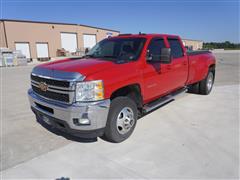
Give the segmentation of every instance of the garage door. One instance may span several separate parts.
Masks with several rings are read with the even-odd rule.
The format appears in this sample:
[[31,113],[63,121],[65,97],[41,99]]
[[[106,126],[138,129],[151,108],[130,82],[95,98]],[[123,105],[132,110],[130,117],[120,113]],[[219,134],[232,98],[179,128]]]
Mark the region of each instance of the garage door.
[[30,53],[29,43],[15,43],[16,49],[16,50],[20,50],[22,53],[23,54],[27,57],[26,58],[30,59],[31,58]]
[[61,33],[61,42],[62,48],[63,48],[68,51],[71,52],[76,52],[77,46],[77,34],[75,33]]
[[83,35],[84,47],[85,48],[90,48],[91,49],[96,43],[96,35],[85,35],[87,34]]
[[48,44],[46,43],[36,43],[37,51],[37,57],[40,58],[48,58],[49,57],[48,50]]

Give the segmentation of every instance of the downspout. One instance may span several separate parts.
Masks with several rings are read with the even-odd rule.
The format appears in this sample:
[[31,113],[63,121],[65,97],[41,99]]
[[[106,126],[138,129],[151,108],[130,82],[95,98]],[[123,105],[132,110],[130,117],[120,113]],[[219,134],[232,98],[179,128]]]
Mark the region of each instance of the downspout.
[[5,22],[3,20],[3,24],[4,32],[5,40],[7,48],[8,48],[7,34],[6,33]]

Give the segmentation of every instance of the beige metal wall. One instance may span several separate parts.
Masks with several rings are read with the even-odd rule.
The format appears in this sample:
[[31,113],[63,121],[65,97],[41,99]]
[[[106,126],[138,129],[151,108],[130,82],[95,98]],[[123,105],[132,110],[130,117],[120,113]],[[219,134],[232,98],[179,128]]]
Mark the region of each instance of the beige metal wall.
[[[41,42],[47,42],[48,44],[50,57],[56,57],[57,49],[61,49],[61,32],[77,33],[77,38],[78,48],[83,48],[83,34],[92,34],[96,35],[97,42],[107,37],[107,33],[109,32],[113,34],[113,36],[120,34],[115,31],[106,30],[89,27],[77,25],[56,24],[42,23],[26,22],[8,21],[4,21],[5,25],[8,47],[11,49],[15,49],[15,43],[20,42],[29,42],[30,48],[31,58],[37,58],[36,43]],[[1,46],[5,44],[1,43]],[[2,37],[2,30],[1,35]]]
[[183,40],[184,46],[192,47],[194,51],[195,50],[198,50],[203,48],[203,41],[194,40],[184,39]]

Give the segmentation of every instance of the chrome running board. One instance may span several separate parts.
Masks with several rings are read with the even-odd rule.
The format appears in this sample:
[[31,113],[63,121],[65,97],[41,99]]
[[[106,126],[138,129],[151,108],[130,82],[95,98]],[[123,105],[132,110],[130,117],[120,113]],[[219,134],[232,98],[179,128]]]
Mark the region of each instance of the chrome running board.
[[172,93],[158,99],[152,102],[145,105],[144,105],[143,109],[144,113],[147,113],[167,103],[176,99],[176,96],[178,96],[186,92],[187,90],[187,88],[185,87],[183,88],[182,88]]

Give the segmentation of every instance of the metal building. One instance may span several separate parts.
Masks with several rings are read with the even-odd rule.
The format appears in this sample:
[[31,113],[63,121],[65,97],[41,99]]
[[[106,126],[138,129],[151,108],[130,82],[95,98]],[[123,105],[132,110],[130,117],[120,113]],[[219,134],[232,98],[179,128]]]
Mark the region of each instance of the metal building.
[[23,54],[25,54],[27,58],[32,59],[49,58],[58,56],[58,51],[64,48],[64,50],[70,54],[73,54],[79,52],[83,52],[87,48],[93,47],[96,43],[105,38],[109,36],[115,36],[119,34],[119,31],[103,28],[77,24],[62,23],[46,22],[16,20],[0,19],[0,47],[6,47],[12,50],[21,50]]
[[185,39],[183,39],[183,43],[185,47],[186,47],[190,50],[199,50],[203,48],[203,41],[199,40]]

